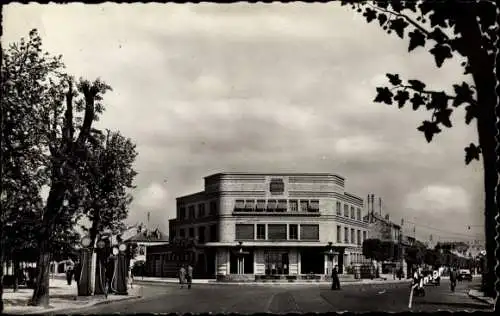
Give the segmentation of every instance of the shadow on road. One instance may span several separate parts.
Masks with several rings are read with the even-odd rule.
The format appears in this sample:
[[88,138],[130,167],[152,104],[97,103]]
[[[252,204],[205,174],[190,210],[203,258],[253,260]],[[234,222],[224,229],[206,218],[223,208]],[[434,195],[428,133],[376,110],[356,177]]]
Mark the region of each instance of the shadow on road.
[[424,302],[419,302],[416,304],[421,305],[440,305],[444,306],[460,308],[469,309],[480,309],[491,310],[492,308],[484,304],[463,303],[445,302],[436,302],[422,301]]

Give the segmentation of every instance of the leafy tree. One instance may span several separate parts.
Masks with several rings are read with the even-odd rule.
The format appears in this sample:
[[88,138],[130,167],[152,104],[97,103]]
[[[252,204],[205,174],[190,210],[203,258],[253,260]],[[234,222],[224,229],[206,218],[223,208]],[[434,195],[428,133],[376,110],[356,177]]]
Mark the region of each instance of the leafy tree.
[[116,231],[122,231],[124,227],[123,222],[128,214],[128,207],[132,201],[132,197],[127,190],[134,188],[133,181],[137,173],[133,168],[133,164],[137,155],[135,144],[129,139],[116,132],[107,131],[106,135],[96,131],[89,137],[90,143],[87,149],[85,166],[82,170],[81,176],[86,185],[85,195],[79,197],[80,203],[85,214],[92,224],[88,232],[93,246],[99,233],[107,230]]
[[[38,272],[37,282],[30,305],[48,305],[49,295],[49,268],[51,256],[51,243],[63,218],[68,218],[64,213],[65,205],[74,210],[67,199],[68,193],[77,190],[81,187],[78,172],[81,167],[81,155],[85,152],[93,121],[97,119],[97,114],[102,112],[101,95],[111,88],[98,79],[92,83],[81,79],[74,90],[74,80],[62,72],[63,66],[60,56],[52,58],[41,50],[42,41],[36,30],[31,30],[27,43],[23,38],[20,43],[11,45],[2,58],[2,89],[14,110],[29,114],[31,118],[24,114],[18,121],[7,121],[6,130],[13,129],[19,134],[31,134],[34,139],[29,145],[15,142],[7,138],[7,152],[14,152],[13,148],[20,148],[29,153],[36,172],[44,174],[50,187],[48,198],[42,210],[39,225],[38,243],[39,255],[37,264]],[[34,162],[42,161],[44,168]],[[83,117],[73,117],[81,112]],[[78,135],[74,134],[76,129],[80,129]]]
[[495,130],[497,97],[496,92],[495,58],[497,49],[495,44],[498,39],[496,21],[496,7],[494,1],[454,1],[450,0],[436,1],[379,1],[358,3],[351,0],[342,1],[342,5],[349,5],[363,15],[368,23],[373,22],[377,23],[390,34],[394,33],[400,38],[409,40],[408,52],[418,49],[427,49],[434,59],[439,69],[447,59],[459,58],[464,68],[464,74],[468,75],[472,83],[464,81],[453,85],[453,93],[431,90],[422,82],[416,79],[404,80],[397,74],[387,74],[390,87],[379,87],[374,101],[391,105],[396,103],[399,109],[410,103],[414,111],[424,108],[432,113],[431,119],[424,121],[418,130],[423,132],[428,143],[444,128],[452,128],[451,115],[456,107],[464,106],[466,111],[465,122],[469,125],[475,118],[479,144],[469,144],[465,149],[465,163],[469,164],[473,160],[482,156],[484,172],[485,202],[484,210],[487,259],[487,271],[483,276],[486,280],[484,290],[488,296],[496,297],[495,282],[500,275],[498,269],[495,276],[496,255],[495,226],[498,221],[495,217],[498,212],[495,201],[495,190],[498,180],[498,175],[495,168],[496,158]]
[[[2,75],[0,81],[1,99],[1,156],[2,182],[0,223],[1,245],[0,263],[3,263],[6,256],[10,259],[23,248],[34,249],[32,243],[35,234],[42,204],[40,190],[42,186],[47,183],[47,177],[45,165],[48,160],[41,145],[46,126],[41,121],[43,109],[51,104],[52,100],[49,92],[55,87],[49,76],[58,76],[63,67],[59,57],[51,58],[47,53],[43,54],[39,49],[41,44],[36,32],[31,31],[28,43],[22,38],[19,43],[10,44],[7,48],[2,47]],[[4,293],[0,282],[0,296]],[[0,269],[0,281],[2,279],[3,269]],[[0,307],[0,314],[3,307],[3,302]]]

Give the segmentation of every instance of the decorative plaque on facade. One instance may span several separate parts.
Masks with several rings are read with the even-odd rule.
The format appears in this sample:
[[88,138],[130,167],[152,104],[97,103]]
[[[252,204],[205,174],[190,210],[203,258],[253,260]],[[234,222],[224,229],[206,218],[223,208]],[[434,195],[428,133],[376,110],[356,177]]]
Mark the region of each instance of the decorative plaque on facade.
[[279,179],[275,178],[270,180],[270,193],[274,195],[280,195],[284,193],[284,183],[283,179]]

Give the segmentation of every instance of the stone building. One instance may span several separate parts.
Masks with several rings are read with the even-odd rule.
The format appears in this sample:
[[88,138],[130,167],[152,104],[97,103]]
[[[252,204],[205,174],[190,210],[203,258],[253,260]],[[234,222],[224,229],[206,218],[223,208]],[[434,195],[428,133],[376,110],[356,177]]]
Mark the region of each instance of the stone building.
[[[363,199],[344,190],[345,179],[335,174],[307,173],[273,174],[247,173],[218,173],[205,178],[204,191],[177,198],[177,217],[169,221],[170,235],[173,240],[194,239],[196,245],[192,250],[189,257],[196,265],[195,270],[202,270],[207,275],[215,276],[219,279],[253,279],[265,276],[296,278],[306,274],[319,276],[330,275],[332,266],[338,265],[340,273],[344,273],[344,267],[352,264],[367,261],[362,255],[362,242],[367,238],[368,224],[362,217]],[[185,259],[175,255],[175,250],[166,251],[167,262]]]

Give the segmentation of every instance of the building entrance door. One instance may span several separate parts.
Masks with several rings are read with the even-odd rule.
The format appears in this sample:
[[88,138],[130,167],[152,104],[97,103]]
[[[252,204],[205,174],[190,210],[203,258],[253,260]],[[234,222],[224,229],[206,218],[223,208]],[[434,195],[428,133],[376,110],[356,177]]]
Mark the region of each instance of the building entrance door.
[[278,251],[269,251],[265,253],[265,268],[266,266],[265,273],[267,275],[272,275],[289,274],[289,259],[288,252]]

